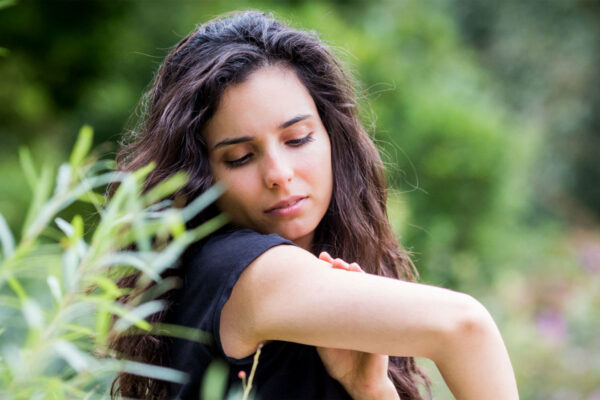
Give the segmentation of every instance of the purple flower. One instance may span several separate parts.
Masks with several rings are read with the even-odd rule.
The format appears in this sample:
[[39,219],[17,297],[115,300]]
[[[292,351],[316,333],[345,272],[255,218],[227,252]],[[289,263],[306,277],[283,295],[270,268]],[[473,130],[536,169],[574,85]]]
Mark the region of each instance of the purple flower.
[[535,321],[536,326],[541,335],[550,342],[559,343],[565,341],[567,333],[567,324],[565,319],[559,311],[555,309],[546,309],[537,314]]

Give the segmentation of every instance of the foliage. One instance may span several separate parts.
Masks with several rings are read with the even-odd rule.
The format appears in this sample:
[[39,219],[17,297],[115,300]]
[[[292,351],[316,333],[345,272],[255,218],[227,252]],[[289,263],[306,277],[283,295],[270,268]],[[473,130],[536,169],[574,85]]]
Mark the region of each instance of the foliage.
[[[592,355],[600,353],[600,344],[595,336],[599,316],[600,242],[598,215],[598,118],[600,111],[598,56],[600,9],[597,2],[444,0],[308,1],[228,0],[216,2],[121,2],[89,1],[75,5],[68,2],[23,2],[0,12],[0,46],[10,49],[9,57],[0,57],[0,104],[0,209],[6,220],[1,236],[6,250],[13,248],[8,230],[16,231],[36,218],[23,206],[45,196],[32,197],[27,189],[32,176],[51,181],[54,174],[45,167],[23,179],[15,149],[26,143],[34,160],[62,160],[78,126],[89,121],[96,127],[96,142],[114,142],[168,48],[197,24],[221,12],[245,8],[267,9],[299,28],[316,30],[358,77],[362,116],[383,154],[392,187],[389,204],[389,216],[402,243],[412,251],[423,281],[469,292],[484,302],[498,323],[512,358],[523,399],[591,399],[599,395],[600,365]],[[35,298],[38,286],[48,302],[52,297],[42,272],[57,273],[44,268],[17,278],[28,297]],[[88,216],[96,210],[93,202],[76,201],[60,215],[73,226],[75,215]],[[0,338],[0,348],[23,337],[24,328],[7,328]],[[38,246],[60,242],[57,228],[43,227]],[[98,217],[85,217],[84,241],[92,243],[91,220]],[[436,399],[451,398],[441,384],[433,391]],[[0,294],[16,296],[5,279]],[[19,313],[17,308],[4,307],[12,312],[3,321]],[[52,185],[47,183],[38,190],[52,192]],[[51,308],[40,300],[43,309]]]
[[[186,223],[221,193],[217,185],[182,209],[174,208],[168,198],[186,182],[185,175],[175,175],[142,195],[143,178],[152,170],[152,164],[132,174],[112,171],[112,162],[97,160],[88,154],[92,141],[92,128],[84,125],[69,160],[59,166],[53,186],[53,171],[48,165],[37,171],[28,150],[21,149],[21,160],[26,179],[34,194],[20,240],[15,240],[4,218],[0,214],[0,240],[2,247],[0,262],[0,396],[4,399],[89,399],[106,397],[108,386],[116,371],[126,371],[140,375],[180,382],[186,377],[179,371],[115,358],[108,347],[109,338],[113,335],[142,330],[203,341],[206,335],[193,329],[166,325],[152,326],[143,319],[163,309],[164,304],[155,298],[175,286],[176,282],[159,276],[165,269],[173,267],[185,248],[224,223],[224,217],[220,216],[192,230],[186,230]],[[116,287],[115,279],[137,271],[142,273],[138,285],[144,286],[151,281],[157,282],[152,290],[137,297],[130,307],[122,305],[115,300],[132,290]],[[86,226],[83,216],[77,214],[68,222],[59,214],[76,201],[88,202],[94,205],[100,217],[96,227]],[[111,200],[103,205],[103,196],[94,191],[111,184],[120,184]]]

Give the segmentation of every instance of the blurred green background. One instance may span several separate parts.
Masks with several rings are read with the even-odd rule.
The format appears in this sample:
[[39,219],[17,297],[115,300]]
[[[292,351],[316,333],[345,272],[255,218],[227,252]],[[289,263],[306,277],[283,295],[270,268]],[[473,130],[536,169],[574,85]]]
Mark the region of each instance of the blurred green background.
[[[198,24],[228,10],[254,8],[269,11],[298,28],[317,31],[358,78],[364,123],[374,135],[387,165],[391,186],[389,214],[400,240],[412,253],[423,282],[465,291],[482,300],[497,321],[511,355],[522,399],[600,399],[600,67],[600,2],[589,0],[542,0],[489,2],[482,0],[438,1],[394,0],[319,2],[301,1],[22,1],[0,11],[0,211],[17,234],[31,197],[18,161],[17,148],[28,145],[38,164],[56,164],[67,158],[80,126],[87,123],[94,127],[97,149],[111,159],[142,94],[169,48]],[[431,364],[423,361],[434,379],[434,399],[452,399]]]

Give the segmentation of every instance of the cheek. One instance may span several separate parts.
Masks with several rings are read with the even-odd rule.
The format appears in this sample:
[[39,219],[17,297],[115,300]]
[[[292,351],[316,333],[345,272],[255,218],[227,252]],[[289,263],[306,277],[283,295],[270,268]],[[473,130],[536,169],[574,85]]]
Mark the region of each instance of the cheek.
[[305,157],[301,167],[304,175],[309,176],[311,180],[316,181],[322,184],[326,184],[332,180],[332,174],[331,155],[328,147],[324,147],[318,151],[311,152]]
[[252,204],[257,198],[257,188],[259,187],[256,183],[256,179],[253,174],[245,173],[242,171],[236,171],[225,174],[221,174],[219,181],[223,183],[226,189],[225,193],[221,197],[217,202],[217,204],[223,211],[227,211],[231,213],[237,213],[246,206],[252,206]]

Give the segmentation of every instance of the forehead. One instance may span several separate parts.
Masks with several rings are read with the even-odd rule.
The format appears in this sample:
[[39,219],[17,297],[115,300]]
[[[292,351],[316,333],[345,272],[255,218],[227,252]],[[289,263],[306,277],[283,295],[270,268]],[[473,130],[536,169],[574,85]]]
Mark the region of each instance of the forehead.
[[256,71],[249,75],[247,79],[241,83],[230,87],[225,90],[215,113],[207,125],[204,133],[209,146],[223,138],[238,135],[256,135],[261,133],[275,130],[284,122],[298,115],[310,114],[317,117],[317,110],[311,95],[292,69],[281,66],[267,66]]

